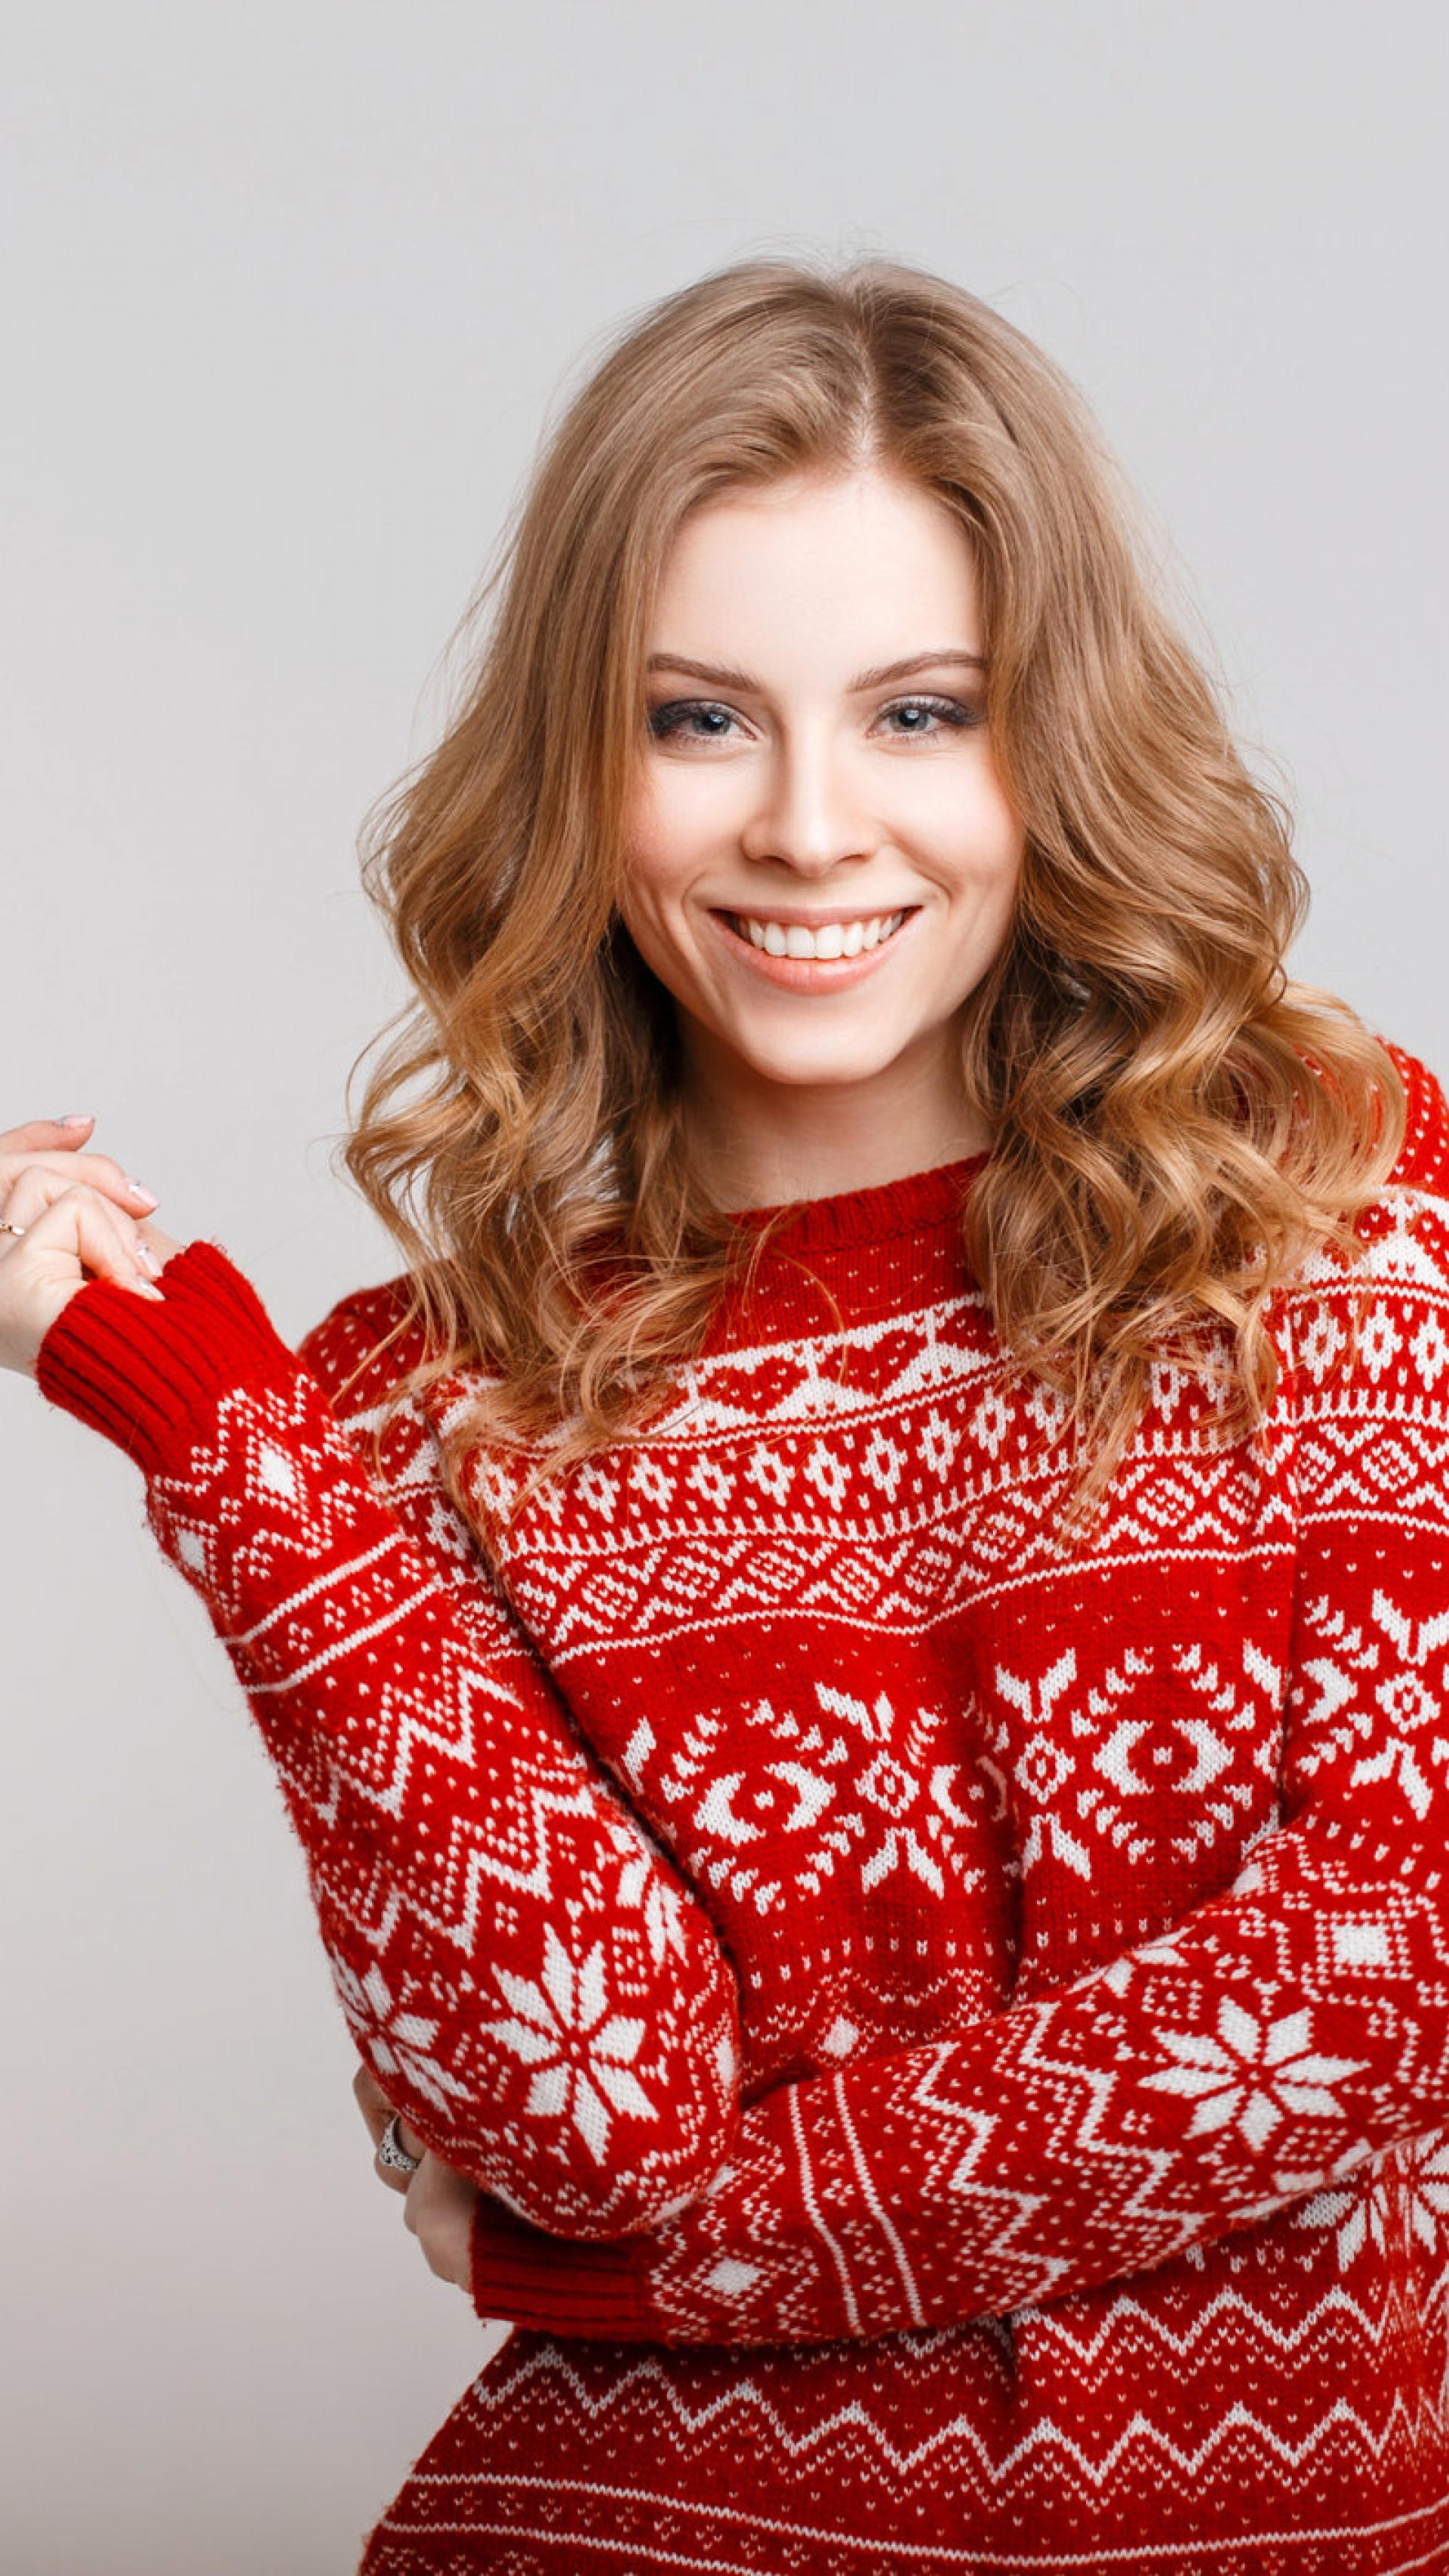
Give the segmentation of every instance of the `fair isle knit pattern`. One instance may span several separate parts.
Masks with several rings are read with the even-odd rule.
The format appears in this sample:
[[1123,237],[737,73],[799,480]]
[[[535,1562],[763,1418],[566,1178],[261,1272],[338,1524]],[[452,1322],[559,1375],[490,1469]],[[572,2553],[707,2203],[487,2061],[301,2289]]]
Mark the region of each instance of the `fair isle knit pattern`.
[[[396,1281],[343,1300],[292,1355],[221,1247],[194,1242],[166,1265],[161,1306],[92,1280],[46,1335],[39,1385],[136,1457],[151,1529],[222,1635],[283,1786],[345,2013],[386,2091],[431,2144],[485,2187],[472,2247],[474,2305],[517,2326],[429,2446],[367,2543],[365,2576],[745,2570],[751,2575],[1380,2576],[1449,2566],[1449,1113],[1435,1078],[1396,1049],[1411,1101],[1404,1154],[1361,1227],[1365,1261],[1318,1255],[1274,1301],[1281,1383],[1264,1433],[1224,1444],[1211,1391],[1166,1364],[1089,1542],[1062,1539],[1067,1443],[1055,1402],[1009,1369],[959,1244],[970,1163],[804,1205],[646,1432],[548,1482],[510,1528],[495,1576],[438,1483],[438,1434],[466,1374],[403,1411],[374,1484],[362,1456],[399,1348],[343,1386],[396,1312]],[[498,1507],[529,1461],[494,1447],[472,1458],[479,1507]]]

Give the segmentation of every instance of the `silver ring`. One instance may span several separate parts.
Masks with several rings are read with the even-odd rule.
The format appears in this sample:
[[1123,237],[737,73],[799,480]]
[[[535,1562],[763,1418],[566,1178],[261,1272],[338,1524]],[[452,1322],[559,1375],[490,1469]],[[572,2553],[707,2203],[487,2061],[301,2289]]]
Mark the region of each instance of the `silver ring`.
[[410,2155],[400,2143],[400,2114],[395,2113],[384,2132],[376,2150],[378,2162],[389,2169],[410,2174],[419,2170],[421,2159]]
[[4,1220],[0,1220],[0,1233],[8,1233],[17,1237],[23,1236],[27,1230],[25,1227],[17,1226]]

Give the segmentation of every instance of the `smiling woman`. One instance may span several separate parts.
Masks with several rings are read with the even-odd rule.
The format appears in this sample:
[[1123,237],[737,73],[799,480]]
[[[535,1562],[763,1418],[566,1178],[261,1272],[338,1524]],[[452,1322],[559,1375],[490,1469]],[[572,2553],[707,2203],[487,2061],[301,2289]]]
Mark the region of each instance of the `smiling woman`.
[[1304,897],[1285,811],[1251,779],[1206,679],[1154,599],[1086,410],[1048,359],[975,297],[913,269],[757,262],[702,280],[633,325],[571,404],[527,494],[481,664],[441,745],[378,811],[366,858],[418,999],[370,1082],[346,1160],[406,1256],[399,1276],[340,1301],[292,1353],[221,1246],[166,1244],[158,1296],[131,1295],[124,1175],[45,1124],[0,1138],[0,1355],[136,1459],[154,1534],[226,1639],[301,1839],[373,2142],[434,2268],[513,2326],[370,2535],[365,2576],[698,2571],[1374,2576],[1449,2565],[1449,1671],[1449,1111],[1435,1076],[1285,967]]
[[[903,1150],[920,1169],[985,1145],[989,1131],[962,1080],[959,1016],[1010,931],[1025,835],[1002,790],[985,715],[981,619],[973,557],[959,519],[918,486],[878,469],[838,478],[792,478],[695,509],[676,536],[655,603],[647,750],[624,826],[627,857],[618,910],[639,952],[675,1000],[698,1178],[724,1208],[810,1196],[849,1182],[893,1177]],[[689,674],[731,695],[681,699],[669,687]]]
[[[473,679],[445,741],[373,816],[365,869],[425,1005],[374,1069],[346,1155],[352,1176],[407,1249],[414,1302],[441,1350],[484,1349],[498,1365],[468,1424],[550,1444],[560,1467],[640,1421],[666,1372],[694,1351],[745,1248],[730,1216],[993,1145],[962,1225],[1004,1342],[1064,1399],[1080,1429],[1079,1500],[1101,1497],[1164,1346],[1200,1354],[1205,1321],[1228,1330],[1238,1423],[1261,1416],[1277,1371],[1265,1318],[1275,1282],[1325,1234],[1342,1243],[1390,1157],[1403,1106],[1393,1064],[1346,1007],[1287,980],[1283,960],[1307,902],[1284,808],[1249,775],[1207,679],[1155,598],[1133,537],[1133,505],[1079,395],[1043,353],[974,296],[921,272],[870,262],[837,283],[769,259],[701,279],[626,332],[561,420],[494,581],[503,591]],[[493,1541],[460,1476],[471,1431],[459,1421],[446,1468],[459,1502]],[[840,960],[797,952],[842,914]],[[415,1184],[426,1188],[441,1230],[411,1223]]]

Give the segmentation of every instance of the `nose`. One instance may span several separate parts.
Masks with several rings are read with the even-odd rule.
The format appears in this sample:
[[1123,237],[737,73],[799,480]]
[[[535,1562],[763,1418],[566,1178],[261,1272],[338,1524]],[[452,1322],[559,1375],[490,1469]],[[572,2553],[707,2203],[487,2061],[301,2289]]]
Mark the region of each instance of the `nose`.
[[780,742],[761,771],[759,799],[741,836],[743,853],[750,859],[784,864],[797,874],[814,880],[850,860],[869,858],[879,845],[879,832],[852,792],[846,761],[837,746],[822,735],[796,736]]

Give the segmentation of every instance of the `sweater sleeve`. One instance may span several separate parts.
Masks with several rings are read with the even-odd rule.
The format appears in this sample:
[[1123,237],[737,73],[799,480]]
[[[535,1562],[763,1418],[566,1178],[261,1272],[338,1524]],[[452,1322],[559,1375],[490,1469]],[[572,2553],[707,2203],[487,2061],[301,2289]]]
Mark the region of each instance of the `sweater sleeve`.
[[[1045,1996],[986,2018],[961,2035],[778,2087],[749,2106],[730,2163],[691,2210],[630,2246],[562,2248],[480,2200],[472,2238],[472,2296],[479,2313],[563,2332],[735,2346],[857,2338],[977,2320],[1120,2280],[1335,2184],[1373,2154],[1443,2123],[1449,2099],[1449,1173],[1436,1166],[1387,1196],[1364,1273],[1368,1309],[1356,1325],[1352,1279],[1324,1261],[1285,1326],[1299,1419],[1299,1527],[1285,1712],[1281,1823],[1257,1842],[1232,1884],[1170,1930]],[[1435,1084],[1439,1136],[1449,1125]]]
[[316,1375],[278,1336],[255,1292],[219,1245],[198,1239],[169,1259],[154,1304],[101,1277],[86,1281],[47,1331],[36,1368],[40,1391],[129,1453],[146,1478],[145,1518],[164,1554],[201,1598],[248,1698],[302,1847],[322,1936],[347,2021],[389,2098],[437,2153],[529,2222],[585,2238],[624,2235],[681,2209],[716,2173],[737,2132],[738,2002],[735,1974],[708,1918],[593,1759],[434,1475],[420,1474],[393,1506],[344,1432]]

